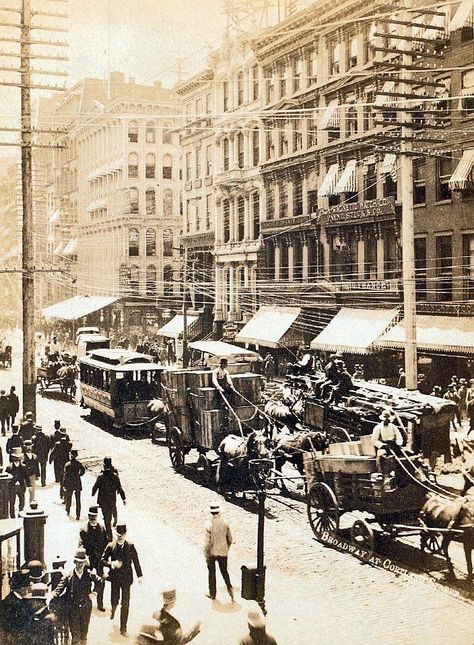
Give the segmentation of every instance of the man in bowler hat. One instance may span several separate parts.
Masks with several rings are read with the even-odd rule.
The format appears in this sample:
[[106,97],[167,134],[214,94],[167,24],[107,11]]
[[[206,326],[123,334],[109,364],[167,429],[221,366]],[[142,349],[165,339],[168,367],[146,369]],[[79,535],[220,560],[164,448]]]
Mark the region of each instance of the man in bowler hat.
[[6,468],[6,472],[10,474],[12,478],[9,483],[9,494],[10,516],[11,518],[15,518],[15,507],[16,499],[18,496],[19,504],[19,511],[23,511],[25,500],[25,495],[26,489],[29,484],[28,472],[22,462],[23,456],[22,450],[19,446],[12,450],[10,457],[12,463]]
[[[81,529],[79,534],[80,540],[80,544],[86,551],[89,560],[90,566],[98,575],[102,576],[103,572],[102,556],[106,547],[108,542],[105,529],[98,521],[98,506],[90,506],[88,514],[88,521],[85,527]],[[97,590],[97,606],[100,611],[105,611],[103,604],[103,584]]]
[[93,583],[102,584],[101,578],[89,570],[87,566],[88,561],[86,552],[84,548],[78,548],[75,555],[74,562],[75,566],[73,571],[65,575],[54,590],[50,603],[53,610],[59,599],[63,601],[64,613],[72,638],[72,645],[86,645],[92,606],[90,598]]
[[120,633],[125,636],[127,635],[127,624],[129,611],[130,597],[130,589],[133,582],[133,576],[132,565],[140,582],[143,575],[138,556],[135,546],[126,540],[126,534],[127,528],[123,523],[116,526],[116,539],[107,545],[102,558],[103,565],[109,568],[108,578],[111,583],[111,620],[113,620],[121,596],[120,629]]
[[45,434],[41,426],[36,426],[36,432],[32,439],[33,443],[33,451],[37,457],[39,465],[41,481],[41,486],[44,487],[46,483],[46,471],[48,458],[51,446],[51,438]]
[[16,645],[29,643],[28,635],[33,621],[34,611],[31,605],[25,597],[29,588],[29,575],[27,571],[17,571],[13,573],[10,582],[10,592],[0,603],[0,642],[5,645]]
[[228,591],[231,600],[234,601],[233,590],[227,567],[227,562],[229,549],[232,543],[232,537],[229,525],[220,515],[220,508],[218,503],[212,503],[210,506],[211,518],[206,527],[205,534],[205,539],[204,552],[206,559],[208,570],[209,593],[207,594],[213,601],[216,596],[216,570],[215,566],[217,562]]
[[66,511],[68,516],[70,513],[73,492],[75,496],[76,506],[76,519],[79,520],[81,511],[81,494],[82,486],[81,477],[85,474],[85,469],[82,463],[79,462],[77,458],[78,452],[75,448],[70,451],[70,461],[67,462],[64,468],[62,487],[64,491]]

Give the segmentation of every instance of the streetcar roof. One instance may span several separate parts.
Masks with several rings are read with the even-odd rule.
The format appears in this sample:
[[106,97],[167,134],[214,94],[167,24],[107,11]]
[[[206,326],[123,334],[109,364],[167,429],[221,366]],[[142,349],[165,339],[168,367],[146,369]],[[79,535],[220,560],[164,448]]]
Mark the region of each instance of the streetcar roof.
[[90,342],[105,342],[110,340],[109,338],[101,334],[93,333],[84,333],[86,334],[81,334],[77,342],[81,341]]
[[163,370],[164,366],[153,362],[151,356],[118,348],[113,349],[97,349],[93,350],[85,357],[80,360],[80,364],[86,364],[92,366],[118,371],[158,370],[159,369]]

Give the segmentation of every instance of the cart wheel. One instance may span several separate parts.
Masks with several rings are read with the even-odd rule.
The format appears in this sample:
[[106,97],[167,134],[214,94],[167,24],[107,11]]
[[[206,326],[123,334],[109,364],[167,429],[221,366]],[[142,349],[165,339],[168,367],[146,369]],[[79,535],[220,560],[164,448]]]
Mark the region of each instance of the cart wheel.
[[422,531],[420,534],[420,549],[424,552],[435,554],[441,553],[441,540],[439,535],[430,531]]
[[181,434],[177,428],[172,428],[168,435],[168,446],[170,457],[171,462],[174,469],[179,473],[183,471],[184,467],[185,458],[183,444]]
[[369,555],[373,552],[374,546],[374,537],[372,528],[363,520],[356,520],[352,526],[350,532],[352,545],[364,551]]
[[334,536],[338,531],[339,525],[339,510],[336,496],[330,487],[322,482],[317,482],[311,488],[308,495],[307,506],[308,518],[313,531],[316,537],[324,542],[323,534],[327,533]]
[[328,443],[338,443],[351,441],[350,435],[344,428],[338,427],[334,427],[329,431],[328,436]]
[[212,483],[213,479],[213,470],[211,464],[209,460],[205,454],[199,454],[198,460],[196,464],[196,468],[198,472],[200,480],[203,485],[208,485]]

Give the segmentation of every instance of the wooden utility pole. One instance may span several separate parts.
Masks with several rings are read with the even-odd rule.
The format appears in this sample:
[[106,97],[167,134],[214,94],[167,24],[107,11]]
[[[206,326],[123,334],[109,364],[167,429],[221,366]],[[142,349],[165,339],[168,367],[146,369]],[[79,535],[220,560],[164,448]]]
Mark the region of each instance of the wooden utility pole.
[[30,61],[31,21],[31,9],[30,0],[22,0],[21,27],[21,174],[22,196],[22,290],[23,330],[23,412],[30,411],[36,416],[36,385],[35,362],[35,294],[34,271],[34,240],[33,207],[31,108],[31,65]]
[[[402,198],[402,219],[401,223],[402,245],[402,271],[404,316],[405,348],[405,360],[406,388],[411,391],[417,389],[417,360],[416,337],[416,292],[415,269],[414,230],[413,188],[413,145],[411,140],[413,133],[410,127],[412,120],[411,112],[403,111],[401,117],[402,123],[400,149],[400,174]],[[410,68],[413,66],[412,43],[410,39],[412,35],[412,27],[408,24],[410,20],[410,13],[404,13],[403,35],[407,38],[403,41],[402,70],[400,77],[399,93],[409,95],[412,91],[411,85],[403,82],[411,78]],[[405,0],[404,6],[407,11],[411,8],[411,0]]]

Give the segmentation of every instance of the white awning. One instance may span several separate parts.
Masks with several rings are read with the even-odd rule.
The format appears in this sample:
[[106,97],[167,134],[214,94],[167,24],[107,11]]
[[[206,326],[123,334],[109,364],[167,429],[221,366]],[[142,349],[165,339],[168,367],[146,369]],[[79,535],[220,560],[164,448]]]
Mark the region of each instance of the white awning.
[[60,220],[60,214],[59,210],[55,210],[52,214],[49,219],[49,223],[54,223]]
[[397,179],[397,158],[396,154],[388,153],[384,156],[380,169],[381,174],[390,174],[393,180],[396,181]]
[[461,190],[474,189],[474,149],[468,149],[463,152],[461,159],[448,182],[449,188],[452,190]]
[[334,195],[337,182],[338,182],[338,177],[339,167],[337,163],[330,165],[328,170],[318,191],[318,196],[321,197],[325,196]]
[[189,347],[205,354],[207,354],[221,358],[236,357],[241,357],[244,359],[253,360],[257,360],[261,357],[255,352],[242,347],[221,341],[194,341],[189,343]]
[[[389,106],[394,106],[396,103],[396,99],[386,94],[377,94],[376,92],[376,96],[374,102],[374,107]],[[385,81],[382,87],[382,91],[391,93],[395,92],[395,81]]]
[[326,327],[311,343],[311,349],[330,351],[340,351],[352,353],[367,353],[371,351],[376,340],[389,326],[394,320],[398,313],[398,309],[363,309],[341,308],[337,314]]
[[61,241],[57,246],[53,252],[53,255],[61,255],[65,247],[65,243]]
[[71,256],[77,255],[77,250],[78,242],[77,238],[72,238],[66,245],[61,254],[61,255],[70,257]]
[[451,33],[466,26],[471,28],[473,25],[473,0],[464,0],[460,5],[454,15],[449,24],[449,29],[450,33]]
[[[167,323],[161,328],[157,332],[157,334],[163,336],[171,338],[178,338],[182,335],[184,328],[184,318],[182,314],[177,314]],[[191,315],[187,315],[187,329],[197,321],[200,317]]]
[[293,338],[289,335],[286,340],[284,338],[288,333],[296,321],[302,310],[296,307],[284,307],[264,306],[259,309],[253,317],[242,329],[236,336],[235,340],[239,342],[276,348],[283,346],[289,346],[298,345],[302,339],[302,334],[296,333]]
[[337,194],[349,192],[357,192],[357,182],[356,169],[357,163],[355,159],[353,159],[348,161],[344,170],[341,174],[335,188],[335,193]]
[[[416,344],[418,349],[430,351],[440,351],[452,353],[474,354],[474,318],[468,317],[425,315],[416,315]],[[375,343],[376,347],[385,347],[397,349],[403,349],[405,345],[405,336],[404,321],[401,321],[386,332]]]
[[339,105],[338,99],[337,98],[330,101],[326,107],[324,112],[320,120],[319,127],[321,130],[328,129],[332,127],[338,127],[340,122]]
[[65,320],[77,320],[89,314],[102,309],[121,299],[117,297],[93,296],[74,296],[74,297],[42,309],[42,313],[45,318],[59,318]]

